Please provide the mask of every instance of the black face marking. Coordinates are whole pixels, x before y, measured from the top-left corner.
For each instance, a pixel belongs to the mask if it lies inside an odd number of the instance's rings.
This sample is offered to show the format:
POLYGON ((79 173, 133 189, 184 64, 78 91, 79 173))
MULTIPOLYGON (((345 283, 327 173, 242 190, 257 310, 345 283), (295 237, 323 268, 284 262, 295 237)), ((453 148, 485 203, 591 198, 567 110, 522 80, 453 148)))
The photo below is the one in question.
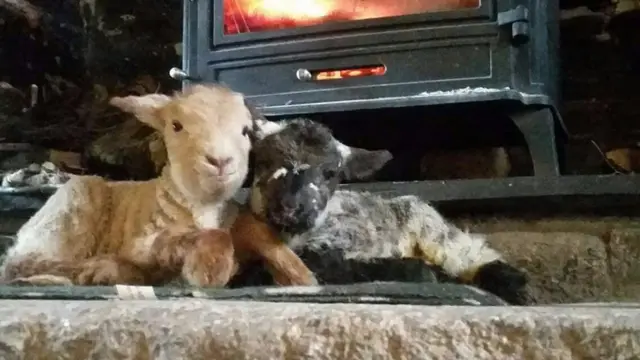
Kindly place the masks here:
POLYGON ((312 228, 325 209, 329 200, 339 184, 343 163, 341 156, 330 130, 323 125, 309 120, 294 120, 278 133, 271 135, 257 143, 254 149, 257 184, 260 188, 266 205, 264 216, 276 227, 280 230, 292 233, 304 232, 312 228))

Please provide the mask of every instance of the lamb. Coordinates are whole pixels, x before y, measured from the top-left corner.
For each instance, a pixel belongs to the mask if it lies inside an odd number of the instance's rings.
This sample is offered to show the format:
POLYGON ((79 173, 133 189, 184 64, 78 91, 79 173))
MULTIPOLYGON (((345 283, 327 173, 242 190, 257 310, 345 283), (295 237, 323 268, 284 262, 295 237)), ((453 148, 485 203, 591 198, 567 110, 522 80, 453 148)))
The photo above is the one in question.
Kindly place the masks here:
POLYGON ((53 194, 45 204, 18 232, 15 244, 8 250, 0 269, 0 275, 5 282, 18 282, 41 285, 56 284, 71 285, 153 284, 171 281, 171 276, 180 276, 191 285, 200 286, 224 285, 239 267, 232 237, 236 235, 244 251, 263 254, 273 265, 275 277, 282 283, 314 283, 313 275, 285 245, 278 246, 278 239, 245 214, 230 200, 241 186, 247 174, 252 131, 256 125, 242 95, 219 85, 195 85, 172 97, 160 94, 111 98, 110 103, 157 130, 164 138, 168 155, 168 163, 158 178, 147 181, 126 181, 110 182, 96 176, 75 176, 53 194), (245 227, 232 227, 235 222, 245 227))
POLYGON ((347 260, 368 261, 396 258, 418 258, 428 264, 437 266, 447 277, 463 283, 472 284, 491 292, 513 304, 523 304, 527 299, 524 290, 527 280, 523 272, 506 263, 500 254, 488 245, 484 236, 463 231, 445 220, 431 205, 415 196, 403 196, 386 198, 370 193, 336 189, 341 179, 359 179, 371 176, 392 158, 386 150, 371 151, 347 146, 335 139, 327 127, 307 119, 294 119, 271 124, 266 127, 261 140, 254 144, 255 162, 255 173, 250 196, 250 206, 257 216, 266 220, 280 232, 280 236, 307 264, 325 282, 319 274, 326 265, 321 258, 340 256, 347 260))

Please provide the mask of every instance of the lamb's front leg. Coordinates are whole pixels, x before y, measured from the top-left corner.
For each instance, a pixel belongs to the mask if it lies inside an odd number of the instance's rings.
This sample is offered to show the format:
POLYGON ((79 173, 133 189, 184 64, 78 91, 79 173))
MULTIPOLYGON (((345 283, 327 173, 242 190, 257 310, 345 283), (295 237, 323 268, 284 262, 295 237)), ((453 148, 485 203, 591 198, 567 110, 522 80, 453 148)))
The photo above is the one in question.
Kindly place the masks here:
POLYGON ((112 254, 106 254, 93 257, 83 261, 78 264, 74 275, 73 281, 75 285, 86 285, 95 286, 102 285, 106 286, 119 284, 134 285, 147 285, 147 276, 144 270, 132 262, 128 260, 112 254))
POLYGON ((3 263, 2 279, 2 283, 10 285, 21 285, 44 286, 52 285, 63 286, 69 286, 73 285, 73 272, 75 268, 75 263, 64 261, 46 260, 35 257, 23 257, 13 261, 3 263))
POLYGON ((146 273, 139 267, 127 260, 111 254, 100 255, 77 261, 59 260, 44 260, 34 259, 30 261, 24 261, 14 264, 8 264, 5 273, 7 283, 14 285, 33 285, 37 286, 56 285, 64 286, 79 285, 91 286, 124 284, 135 285, 144 285, 147 281, 146 273))
POLYGON ((232 237, 235 245, 239 251, 245 251, 256 255, 264 260, 266 268, 273 277, 276 284, 281 285, 315 285, 318 283, 313 273, 295 253, 284 243, 281 240, 268 224, 258 219, 248 211, 242 211, 236 219, 231 230, 232 237))
POLYGON ((166 282, 171 279, 171 275, 179 275, 191 285, 196 286, 225 286, 238 269, 231 237, 226 231, 215 229, 200 229, 184 227, 172 227, 163 230, 156 235, 150 250, 150 255, 153 260, 154 266, 159 272, 159 277, 153 282, 166 282))

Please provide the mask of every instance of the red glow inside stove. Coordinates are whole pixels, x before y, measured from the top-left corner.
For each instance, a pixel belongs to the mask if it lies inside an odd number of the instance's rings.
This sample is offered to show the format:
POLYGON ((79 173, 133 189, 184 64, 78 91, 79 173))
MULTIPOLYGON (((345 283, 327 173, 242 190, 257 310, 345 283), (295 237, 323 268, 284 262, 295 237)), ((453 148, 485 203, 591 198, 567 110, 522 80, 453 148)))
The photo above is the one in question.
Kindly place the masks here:
POLYGON ((224 0, 224 34, 228 35, 309 26, 330 22, 370 19, 400 16, 427 12, 448 11, 479 7, 481 0, 335 0, 224 0))
POLYGON ((327 80, 337 80, 341 79, 361 77, 370 76, 380 76, 386 74, 386 67, 382 65, 378 66, 371 66, 352 68, 341 69, 321 71, 312 74, 313 79, 318 81, 327 80))

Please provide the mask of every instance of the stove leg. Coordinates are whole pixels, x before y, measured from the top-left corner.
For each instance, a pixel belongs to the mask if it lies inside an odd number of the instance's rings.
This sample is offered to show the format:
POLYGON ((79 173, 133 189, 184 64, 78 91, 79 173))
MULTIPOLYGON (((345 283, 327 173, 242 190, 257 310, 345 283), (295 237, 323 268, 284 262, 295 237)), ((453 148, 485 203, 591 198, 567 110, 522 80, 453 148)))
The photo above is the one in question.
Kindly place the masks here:
POLYGON ((535 109, 528 109, 518 113, 514 113, 509 115, 512 120, 522 133, 527 144, 533 165, 534 173, 535 176, 560 176, 560 171, 555 130, 555 122, 553 114, 550 108, 537 108, 535 109))

